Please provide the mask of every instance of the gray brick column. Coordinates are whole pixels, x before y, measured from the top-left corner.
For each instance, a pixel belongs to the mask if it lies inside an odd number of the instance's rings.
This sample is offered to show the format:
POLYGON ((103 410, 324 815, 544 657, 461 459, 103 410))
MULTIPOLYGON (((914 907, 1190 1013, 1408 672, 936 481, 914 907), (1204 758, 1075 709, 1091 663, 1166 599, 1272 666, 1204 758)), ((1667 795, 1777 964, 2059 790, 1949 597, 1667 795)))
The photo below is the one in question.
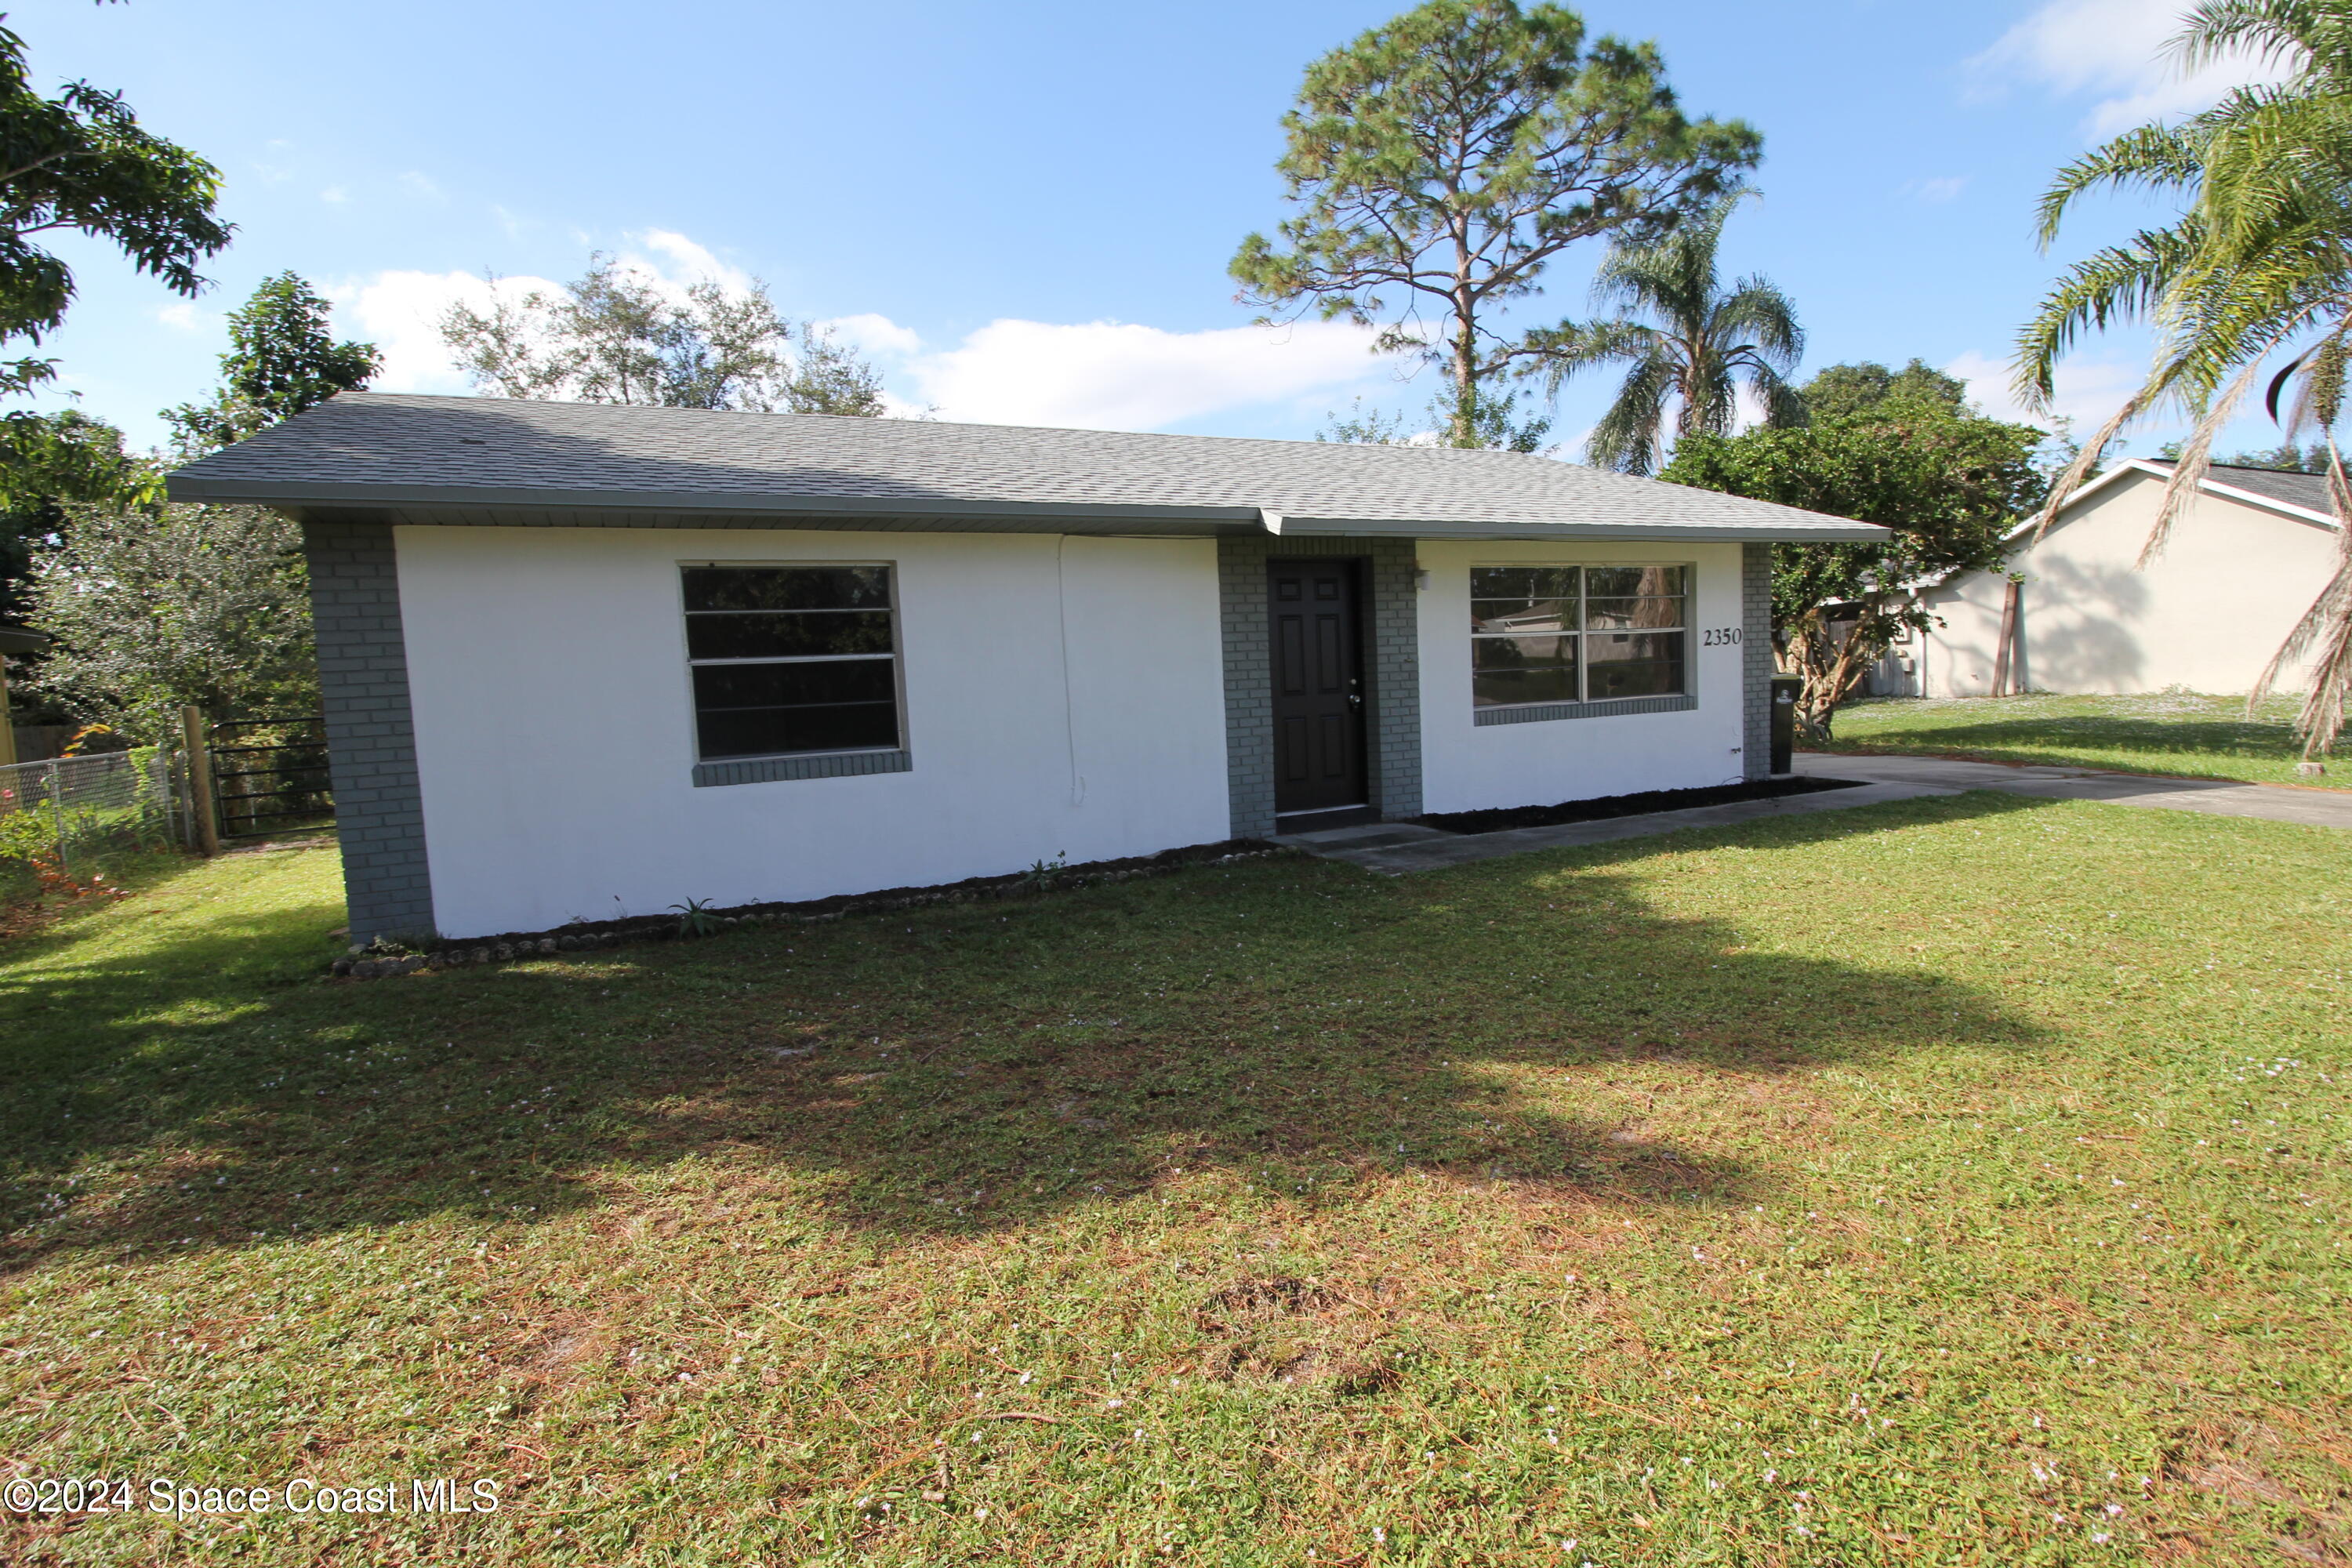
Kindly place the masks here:
POLYGON ((1742 546, 1743 776, 1751 781, 1769 777, 1770 679, 1775 668, 1771 616, 1772 546, 1769 543, 1749 543, 1742 546))
POLYGON ((1231 831, 1234 837, 1263 837, 1276 831, 1267 562, 1276 557, 1349 556, 1363 561, 1368 794, 1370 803, 1386 821, 1415 816, 1423 810, 1416 553, 1412 539, 1221 537, 1219 568, 1231 831))
POLYGON ((310 522, 303 529, 351 932, 354 943, 381 936, 429 935, 435 929, 392 530, 390 523, 310 522))

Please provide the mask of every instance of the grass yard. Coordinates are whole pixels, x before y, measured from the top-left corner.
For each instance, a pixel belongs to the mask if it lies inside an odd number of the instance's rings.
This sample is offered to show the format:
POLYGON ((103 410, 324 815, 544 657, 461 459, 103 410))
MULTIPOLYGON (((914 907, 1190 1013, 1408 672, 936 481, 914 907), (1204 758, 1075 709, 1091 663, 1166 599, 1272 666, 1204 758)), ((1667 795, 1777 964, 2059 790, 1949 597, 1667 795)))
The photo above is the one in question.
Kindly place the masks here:
POLYGON ((2255 719, 2247 718, 2243 698, 2168 692, 2128 697, 2030 695, 1998 699, 1864 700, 1837 711, 1833 742, 1822 749, 1840 752, 1944 754, 2013 763, 2043 763, 2242 780, 2352 787, 2352 758, 2331 761, 2326 776, 2309 780, 2294 773, 2304 748, 2291 729, 2300 697, 2269 698, 2255 719))
POLYGON ((368 984, 319 979, 341 911, 329 853, 241 855, 0 945, 0 1457, 13 1472, 272 1486, 498 1481, 496 1513, 0 1518, 0 1559, 15 1563, 2327 1563, 2352 1555, 2352 836, 2287 825, 1973 794, 1389 879, 1288 858, 1051 896, 368 984))

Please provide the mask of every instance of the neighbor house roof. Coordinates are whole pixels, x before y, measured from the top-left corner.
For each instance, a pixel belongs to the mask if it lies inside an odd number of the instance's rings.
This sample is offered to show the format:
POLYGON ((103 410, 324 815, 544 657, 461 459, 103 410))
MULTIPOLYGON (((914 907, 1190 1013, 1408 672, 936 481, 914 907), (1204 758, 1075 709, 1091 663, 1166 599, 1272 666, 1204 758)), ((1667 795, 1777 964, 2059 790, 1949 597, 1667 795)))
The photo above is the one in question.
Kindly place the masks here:
MULTIPOLYGON (((2209 468, 2202 488, 2214 493, 2252 499, 2300 512, 2320 521, 2333 522, 2327 500, 2326 478, 2321 475, 2215 463, 2209 468)), ((2168 477, 2175 464, 2169 459, 2141 459, 2147 467, 2168 477)))
MULTIPOLYGON (((2211 464, 2200 486, 2200 491, 2244 502, 2332 528, 2336 525, 2328 506, 2324 476, 2231 465, 2211 464)), ((2074 491, 2061 510, 2062 517, 2131 475, 2144 475, 2168 481, 2175 467, 2172 459, 2130 458, 2074 491)), ((2030 521, 2011 539, 2029 534, 2033 525, 2030 521)))
POLYGON ((173 500, 269 504, 307 518, 388 517, 396 521, 644 526, 791 515, 811 527, 1119 533, 1399 534, 1473 539, 1622 537, 1782 541, 1884 538, 1885 531, 1848 520, 1514 453, 460 397, 346 393, 169 477, 173 500))

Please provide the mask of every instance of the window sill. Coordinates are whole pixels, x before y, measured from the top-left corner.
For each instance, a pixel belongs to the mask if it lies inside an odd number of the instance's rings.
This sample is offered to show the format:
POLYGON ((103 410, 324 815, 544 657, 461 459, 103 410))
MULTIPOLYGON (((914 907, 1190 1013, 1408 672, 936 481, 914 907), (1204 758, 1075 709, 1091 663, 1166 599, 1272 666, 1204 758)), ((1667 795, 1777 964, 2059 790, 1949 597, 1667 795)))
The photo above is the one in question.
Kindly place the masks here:
POLYGON ((1698 705, 1696 696, 1677 695, 1621 699, 1606 700, 1474 709, 1474 726, 1483 727, 1561 720, 1586 719, 1650 713, 1695 710, 1698 705))
POLYGON ((720 760, 698 763, 692 771, 693 786, 703 787, 911 772, 911 753, 904 748, 720 760))

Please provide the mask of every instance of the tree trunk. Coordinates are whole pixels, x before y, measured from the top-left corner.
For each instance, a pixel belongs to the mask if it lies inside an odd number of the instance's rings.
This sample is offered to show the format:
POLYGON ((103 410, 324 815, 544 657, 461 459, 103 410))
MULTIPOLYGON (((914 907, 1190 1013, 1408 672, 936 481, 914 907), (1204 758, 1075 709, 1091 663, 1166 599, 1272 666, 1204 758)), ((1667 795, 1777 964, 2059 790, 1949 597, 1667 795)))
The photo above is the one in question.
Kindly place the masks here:
POLYGON ((1476 346, 1473 309, 1466 301, 1457 301, 1453 361, 1455 396, 1451 439, 1454 446, 1465 448, 1476 444, 1477 382, 1476 346))

